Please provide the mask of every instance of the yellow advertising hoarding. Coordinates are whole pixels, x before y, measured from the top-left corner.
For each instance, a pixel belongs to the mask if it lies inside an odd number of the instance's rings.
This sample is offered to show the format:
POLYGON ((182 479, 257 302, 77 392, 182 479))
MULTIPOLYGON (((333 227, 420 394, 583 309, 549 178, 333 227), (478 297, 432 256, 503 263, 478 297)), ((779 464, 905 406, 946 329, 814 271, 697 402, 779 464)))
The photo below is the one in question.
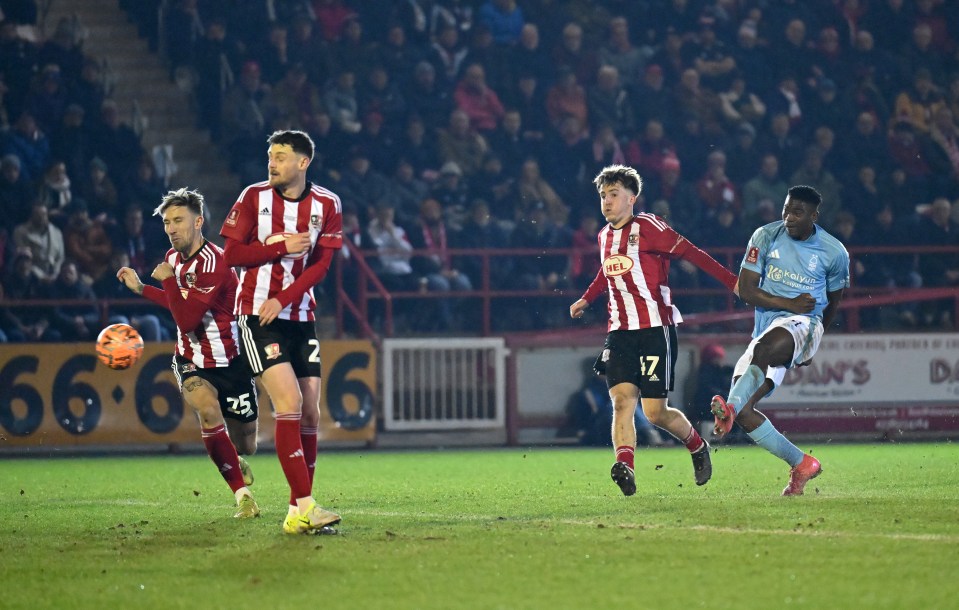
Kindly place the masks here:
MULTIPOLYGON (((140 360, 130 369, 116 372, 98 362, 92 344, 0 344, 0 449, 17 448, 96 446, 105 448, 138 445, 196 443, 200 438, 198 420, 183 403, 171 369, 173 345, 168 343, 148 343, 140 360)), ((376 351, 369 341, 329 341, 321 343, 321 359, 323 364, 320 439, 370 441, 375 436, 376 372, 376 351)), ((272 426, 272 416, 260 409, 260 426, 272 426)))

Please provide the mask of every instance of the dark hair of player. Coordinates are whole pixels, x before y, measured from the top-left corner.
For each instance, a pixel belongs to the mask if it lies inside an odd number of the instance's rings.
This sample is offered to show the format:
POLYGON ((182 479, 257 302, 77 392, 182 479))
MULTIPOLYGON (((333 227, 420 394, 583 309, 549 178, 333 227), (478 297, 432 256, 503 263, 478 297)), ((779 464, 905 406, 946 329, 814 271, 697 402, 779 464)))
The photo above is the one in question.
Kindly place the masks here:
POLYGON ((788 198, 802 202, 813 206, 817 208, 822 202, 822 195, 813 187, 806 185, 797 185, 788 189, 787 194, 788 198))
POLYGON ((624 165, 611 165, 602 169, 593 181, 598 191, 605 186, 619 183, 636 195, 640 194, 642 188, 643 182, 641 177, 635 169, 624 165))
POLYGON ((312 160, 314 153, 314 142, 307 133, 297 130, 279 130, 271 134, 267 140, 269 145, 289 145, 295 153, 301 154, 312 160))
POLYGON ((153 212, 153 216, 162 215, 170 206, 181 206, 186 207, 192 212, 198 216, 205 217, 204 210, 205 206, 203 196, 197 191, 182 188, 177 190, 168 192, 163 198, 159 206, 157 206, 153 212))

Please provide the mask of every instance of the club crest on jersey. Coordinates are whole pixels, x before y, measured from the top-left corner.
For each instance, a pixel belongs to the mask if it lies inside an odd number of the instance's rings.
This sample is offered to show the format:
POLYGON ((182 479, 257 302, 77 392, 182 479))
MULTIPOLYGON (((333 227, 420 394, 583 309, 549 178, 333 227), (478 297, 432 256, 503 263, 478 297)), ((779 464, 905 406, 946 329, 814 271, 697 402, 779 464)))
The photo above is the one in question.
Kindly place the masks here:
POLYGON ((197 275, 193 272, 187 272, 184 277, 188 288, 194 288, 196 285, 197 275))
POLYGON ((185 374, 194 372, 198 369, 194 363, 185 363, 181 365, 180 370, 181 374, 185 374))
POLYGON ((311 215, 310 218, 310 225, 313 227, 319 227, 319 219, 320 219, 319 215, 311 215))
POLYGON ((633 266, 633 260, 625 255, 616 254, 606 258, 603 262, 603 269, 605 276, 610 277, 623 275, 629 272, 633 266))
POLYGON ((273 343, 265 346, 264 351, 268 360, 276 359, 280 357, 281 353, 280 351, 280 347, 278 343, 273 343))
POLYGON ((627 241, 628 245, 633 246, 637 244, 638 242, 638 235, 634 234, 630 234, 627 239, 627 241))
POLYGON ((754 264, 758 262, 759 249, 756 247, 751 247, 748 251, 746 259, 746 262, 754 264))
POLYGON ((230 212, 225 222, 228 226, 236 226, 238 219, 239 214, 239 210, 234 208, 230 212))

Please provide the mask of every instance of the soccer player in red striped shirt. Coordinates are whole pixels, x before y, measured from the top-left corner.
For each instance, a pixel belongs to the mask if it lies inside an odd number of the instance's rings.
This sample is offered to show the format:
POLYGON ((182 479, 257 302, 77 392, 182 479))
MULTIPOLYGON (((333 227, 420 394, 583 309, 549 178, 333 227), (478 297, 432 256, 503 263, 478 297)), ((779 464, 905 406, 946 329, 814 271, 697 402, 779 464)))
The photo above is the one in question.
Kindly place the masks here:
POLYGON ((331 533, 340 516, 317 505, 312 495, 317 449, 321 379, 320 346, 316 336, 313 287, 325 278, 335 252, 342 246, 342 207, 337 194, 307 181, 306 174, 314 153, 314 142, 302 131, 287 130, 274 132, 268 139, 268 180, 245 187, 225 220, 220 234, 225 238, 225 256, 227 263, 240 268, 240 283, 234 310, 240 327, 244 350, 254 374, 260 377, 274 405, 276 422, 274 442, 278 458, 291 490, 289 509, 282 530, 290 534, 331 533))
POLYGON ((634 168, 613 164, 603 169, 593 180, 600 195, 601 211, 608 223, 597 235, 603 266, 582 297, 570 306, 570 317, 579 319, 590 304, 604 292, 608 292, 609 325, 604 348, 594 367, 598 374, 605 374, 613 407, 612 437, 616 458, 610 475, 626 497, 635 494, 634 456, 636 443, 634 416, 639 401, 647 419, 680 440, 691 453, 696 484, 703 485, 710 479, 712 470, 708 445, 680 410, 667 406, 667 393, 673 389, 678 341, 675 327, 683 320, 671 297, 668 278, 670 261, 677 258, 689 261, 735 292, 737 277, 659 218, 649 213, 633 214, 633 207, 642 187, 642 179, 634 168))
POLYGON ((201 434, 209 455, 234 493, 238 508, 235 518, 257 517, 260 511, 247 486, 253 482, 252 472, 238 453, 249 454, 255 453, 258 409, 255 388, 247 361, 239 355, 239 335, 233 312, 237 283, 236 273, 224 262, 222 249, 204 239, 202 231, 205 219, 203 196, 198 192, 181 189, 167 193, 153 214, 162 216, 165 231, 172 246, 151 276, 162 283, 162 288, 144 285, 133 268, 121 267, 116 277, 132 291, 170 310, 177 327, 177 340, 173 368, 185 402, 197 412, 201 425, 201 434))

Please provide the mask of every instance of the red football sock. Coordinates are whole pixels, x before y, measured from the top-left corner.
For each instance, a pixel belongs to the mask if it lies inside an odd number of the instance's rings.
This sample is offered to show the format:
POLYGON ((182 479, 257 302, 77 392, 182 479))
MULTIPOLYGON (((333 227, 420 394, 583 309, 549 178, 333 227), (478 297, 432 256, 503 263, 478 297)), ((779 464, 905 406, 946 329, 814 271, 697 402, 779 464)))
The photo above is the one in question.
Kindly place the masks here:
POLYGON ((291 493, 294 498, 304 498, 311 495, 311 487, 303 449, 300 438, 300 414, 277 414, 275 425, 275 448, 283 471, 291 488, 291 493))
POLYGON ((635 448, 631 446, 621 446, 616 448, 616 461, 625 463, 630 469, 634 469, 634 460, 635 448))
MULTIPOLYGON (((316 458, 317 452, 317 443, 318 429, 315 427, 306 427, 301 424, 300 429, 300 438, 308 471, 311 491, 314 479, 316 458)), ((291 492, 290 505, 296 506, 296 499, 291 492)))
POLYGON ((705 443, 698 432, 696 431, 695 427, 691 425, 690 432, 682 441, 690 453, 695 453, 704 447, 705 443))
POLYGON ((208 453, 210 457, 231 489, 235 492, 244 486, 243 478, 239 463, 237 452, 226 431, 225 425, 222 424, 213 428, 201 428, 201 436, 208 453))

